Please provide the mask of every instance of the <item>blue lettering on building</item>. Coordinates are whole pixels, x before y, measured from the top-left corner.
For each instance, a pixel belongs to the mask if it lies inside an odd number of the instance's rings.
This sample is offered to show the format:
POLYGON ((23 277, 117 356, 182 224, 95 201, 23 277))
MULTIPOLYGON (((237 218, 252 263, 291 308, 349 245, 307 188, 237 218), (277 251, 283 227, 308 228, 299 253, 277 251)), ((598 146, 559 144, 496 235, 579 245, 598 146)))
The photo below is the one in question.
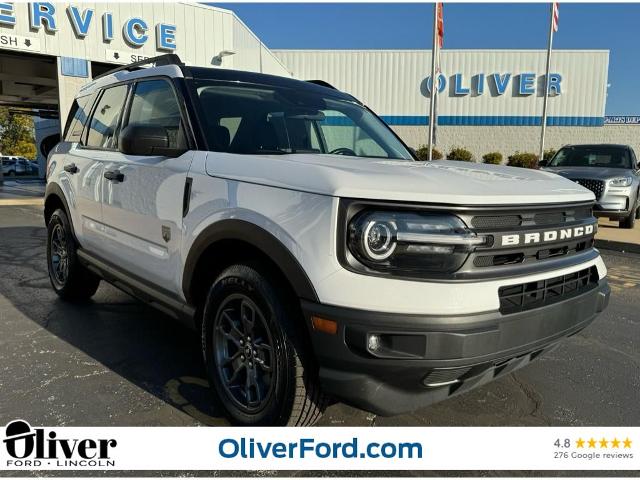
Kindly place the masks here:
POLYGON ((156 48, 159 50, 166 50, 171 51, 176 49, 175 39, 176 25, 164 24, 161 23, 156 26, 156 48))
POLYGON ((503 95, 505 92, 511 78, 511 74, 509 73, 503 75, 497 74, 499 73, 495 73, 491 76, 494 82, 497 95, 503 95))
POLYGON ((9 3, 0 3, 0 24, 12 26, 16 24, 16 19, 14 13, 14 9, 13 4, 9 3))
POLYGON ((561 95, 561 86, 562 76, 557 73, 550 73, 548 83, 548 94, 561 95))
POLYGON ((126 42, 133 46, 139 47, 145 44, 148 38, 147 32, 148 28, 147 24, 142 18, 134 17, 126 21, 123 27, 123 35, 126 42))
POLYGON ((48 33, 54 33, 57 31, 55 15, 56 9, 52 3, 48 2, 33 2, 30 6, 29 10, 30 20, 30 28, 33 30, 39 30, 43 25, 48 33))
POLYGON ((103 41, 108 42, 113 41, 113 17, 111 13, 107 12, 102 15, 103 33, 103 41))
MULTIPOLYGON (((446 77, 442 74, 441 73, 438 77, 438 93, 442 93, 445 90, 447 82, 446 77)), ((432 84, 433 83, 431 77, 428 77, 427 80, 426 84, 427 92, 429 93, 431 92, 432 84)))
MULTIPOLYGON (((513 77, 514 93, 517 88, 517 94, 524 96, 533 95, 538 92, 537 85, 542 83, 545 75, 540 75, 530 72, 515 74, 509 73, 495 73, 488 75, 484 73, 479 73, 469 76, 462 73, 457 73, 450 76, 439 74, 438 93, 446 91, 447 82, 451 82, 452 87, 451 91, 453 96, 465 96, 469 95, 480 96, 484 94, 487 86, 491 96, 503 96, 508 90, 513 77)), ((563 92, 561 86, 562 75, 558 73, 549 73, 548 91, 550 95, 559 95, 563 92)), ((432 81, 430 77, 427 77, 426 86, 427 93, 430 94, 432 81)))
POLYGON ((484 92, 485 75, 482 73, 475 75, 475 84, 476 94, 481 96, 484 92))
POLYGON ((466 87, 464 87, 462 83, 463 78, 462 74, 459 73, 454 75, 454 94, 459 96, 468 95, 470 92, 470 88, 466 87))
MULTIPOLYGON (((67 18, 77 38, 83 39, 90 35, 92 28, 101 28, 103 41, 109 44, 114 38, 114 29, 113 14, 109 12, 102 13, 101 24, 99 20, 95 20, 95 9, 70 5, 65 8, 67 18)), ((58 30, 59 16, 55 2, 28 2, 29 29, 36 32, 42 30, 50 34, 55 34, 58 30)), ((122 26, 122 35, 127 44, 134 47, 142 47, 149 39, 149 27, 144 18, 138 17, 127 19, 122 26)), ((157 23, 155 28, 157 50, 173 51, 177 48, 176 39, 177 26, 172 23, 157 23)), ((16 25, 16 10, 13 2, 0 2, 0 26, 7 26, 12 27, 16 25)))
POLYGON ((71 24, 73 28, 75 33, 78 37, 83 38, 87 36, 89 32, 89 27, 94 13, 94 9, 85 9, 83 13, 81 14, 78 8, 74 6, 67 7, 68 14, 71 20, 71 24))
POLYGON ((520 95, 530 95, 535 93, 535 87, 534 83, 536 77, 534 73, 520 73, 519 92, 520 95))

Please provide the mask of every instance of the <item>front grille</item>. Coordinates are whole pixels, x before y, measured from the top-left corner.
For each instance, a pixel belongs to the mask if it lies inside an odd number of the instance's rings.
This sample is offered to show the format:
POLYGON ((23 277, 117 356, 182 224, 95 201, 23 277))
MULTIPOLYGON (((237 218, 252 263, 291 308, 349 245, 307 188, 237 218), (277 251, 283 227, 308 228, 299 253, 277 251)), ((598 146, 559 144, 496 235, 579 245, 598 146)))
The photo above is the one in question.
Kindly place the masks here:
POLYGON ((500 230, 521 227, 532 227, 561 226, 566 224, 583 220, 592 216, 592 209, 583 207, 577 208, 560 208, 556 207, 547 211, 537 212, 524 212, 520 214, 488 215, 476 215, 471 218, 471 226, 477 230, 500 230))
POLYGON ((577 272, 544 280, 503 287, 499 288, 500 311, 503 315, 532 309, 547 305, 579 295, 597 286, 598 282, 598 273, 596 267, 592 267, 577 272))
POLYGON ((600 199, 604 191, 605 184, 603 180, 585 179, 574 179, 574 183, 575 182, 584 187, 592 191, 596 195, 596 200, 600 199))

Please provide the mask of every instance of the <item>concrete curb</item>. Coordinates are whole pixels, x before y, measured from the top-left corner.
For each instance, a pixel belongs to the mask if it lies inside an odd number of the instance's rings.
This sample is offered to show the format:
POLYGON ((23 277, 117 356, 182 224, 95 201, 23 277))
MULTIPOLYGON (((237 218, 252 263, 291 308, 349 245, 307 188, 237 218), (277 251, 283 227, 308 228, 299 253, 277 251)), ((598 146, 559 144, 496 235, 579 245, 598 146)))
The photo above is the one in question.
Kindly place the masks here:
POLYGON ((616 251, 626 253, 631 253, 640 254, 640 244, 623 242, 616 241, 610 240, 596 239, 595 244, 596 248, 616 251))

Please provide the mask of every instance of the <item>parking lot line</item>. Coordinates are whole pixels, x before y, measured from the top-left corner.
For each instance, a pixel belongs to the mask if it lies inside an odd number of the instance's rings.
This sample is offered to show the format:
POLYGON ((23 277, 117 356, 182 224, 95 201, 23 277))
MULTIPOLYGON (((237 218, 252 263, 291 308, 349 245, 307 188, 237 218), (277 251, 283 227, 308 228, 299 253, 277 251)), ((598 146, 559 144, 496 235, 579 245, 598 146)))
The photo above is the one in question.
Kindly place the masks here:
POLYGON ((27 198, 16 198, 0 199, 0 206, 33 206, 31 205, 39 206, 43 205, 44 201, 42 197, 31 197, 27 198))

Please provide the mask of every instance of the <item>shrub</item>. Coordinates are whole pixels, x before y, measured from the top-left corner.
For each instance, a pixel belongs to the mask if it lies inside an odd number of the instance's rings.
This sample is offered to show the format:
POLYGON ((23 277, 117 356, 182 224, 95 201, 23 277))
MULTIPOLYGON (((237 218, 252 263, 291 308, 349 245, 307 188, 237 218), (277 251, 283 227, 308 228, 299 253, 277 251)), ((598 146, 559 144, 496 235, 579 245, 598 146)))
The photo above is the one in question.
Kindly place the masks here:
POLYGON ((483 157, 482 156, 484 163, 489 164, 499 165, 502 164, 503 158, 502 154, 499 152, 493 152, 485 154, 483 157))
POLYGON ((555 155, 556 151, 555 149, 549 149, 544 151, 543 158, 546 161, 550 161, 553 156, 555 155))
MULTIPOLYGON (((428 152, 429 148, 428 145, 420 145, 415 151, 418 158, 420 160, 426 161, 428 158, 428 152)), ((432 158, 435 160, 439 160, 443 158, 443 156, 441 152, 434 147, 432 153, 432 158)))
POLYGON ((447 156, 447 160, 455 160, 462 161, 473 162, 473 154, 469 151, 463 148, 454 147, 447 156))
POLYGON ((538 164, 538 157, 536 154, 524 152, 523 153, 515 152, 514 154, 508 157, 508 165, 510 166, 526 168, 537 168, 538 164))

